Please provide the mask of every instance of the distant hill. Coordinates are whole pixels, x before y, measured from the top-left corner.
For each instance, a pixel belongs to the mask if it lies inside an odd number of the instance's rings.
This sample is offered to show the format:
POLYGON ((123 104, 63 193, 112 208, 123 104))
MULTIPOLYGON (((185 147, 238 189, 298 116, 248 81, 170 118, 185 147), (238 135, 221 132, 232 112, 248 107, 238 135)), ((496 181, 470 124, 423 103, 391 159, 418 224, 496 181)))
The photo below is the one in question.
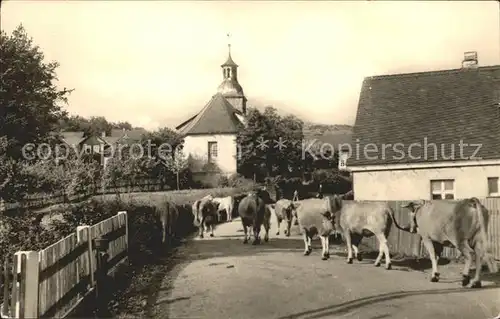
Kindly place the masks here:
POLYGON ((312 135, 335 134, 352 134, 353 127, 351 125, 341 124, 323 124, 308 122, 304 123, 304 134, 308 135, 312 135))

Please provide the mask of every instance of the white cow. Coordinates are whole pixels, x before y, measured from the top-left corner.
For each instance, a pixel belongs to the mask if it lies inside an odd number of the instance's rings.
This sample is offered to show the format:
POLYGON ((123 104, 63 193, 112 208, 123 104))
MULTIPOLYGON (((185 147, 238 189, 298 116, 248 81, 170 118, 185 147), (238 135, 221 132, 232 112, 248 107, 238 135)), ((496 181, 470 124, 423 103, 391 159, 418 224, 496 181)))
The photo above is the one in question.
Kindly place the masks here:
POLYGON ((234 199, 231 195, 226 197, 214 197, 213 200, 217 205, 218 206, 217 210, 217 214, 220 222, 221 216, 221 211, 226 210, 227 217, 227 221, 232 221, 232 216, 234 204, 234 199))

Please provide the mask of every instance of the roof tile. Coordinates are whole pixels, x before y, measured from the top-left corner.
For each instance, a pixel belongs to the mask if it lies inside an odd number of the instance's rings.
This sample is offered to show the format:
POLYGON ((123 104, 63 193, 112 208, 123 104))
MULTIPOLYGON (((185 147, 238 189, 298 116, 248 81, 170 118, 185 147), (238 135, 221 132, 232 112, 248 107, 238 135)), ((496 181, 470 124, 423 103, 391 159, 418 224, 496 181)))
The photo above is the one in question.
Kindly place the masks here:
POLYGON ((224 98, 222 94, 218 93, 212 97, 212 98, 200 112, 175 128, 180 131, 180 133, 185 135, 218 134, 236 133, 242 125, 241 121, 236 117, 236 113, 241 115, 241 112, 235 108, 224 98))
POLYGON ((469 69, 461 69, 371 77, 365 78, 362 86, 355 125, 353 131, 353 143, 359 145, 360 152, 347 160, 350 166, 461 160, 478 158, 487 159, 500 159, 500 65, 469 69), (368 143, 374 143, 380 152, 363 154, 363 150, 368 143), (420 143, 421 147, 413 146, 410 157, 408 148, 413 143, 420 143), (383 144, 388 144, 385 153, 381 151, 383 144), (460 141, 465 144, 460 155, 460 141), (436 157, 434 147, 429 144, 434 142, 437 147, 436 157), (482 145, 475 155, 477 147, 470 144, 482 145), (423 151, 426 142, 428 146, 427 152, 423 151), (403 150, 406 155, 402 155, 397 150, 403 150), (394 148, 396 142, 402 144, 394 148), (452 148, 456 152, 452 158, 452 148))

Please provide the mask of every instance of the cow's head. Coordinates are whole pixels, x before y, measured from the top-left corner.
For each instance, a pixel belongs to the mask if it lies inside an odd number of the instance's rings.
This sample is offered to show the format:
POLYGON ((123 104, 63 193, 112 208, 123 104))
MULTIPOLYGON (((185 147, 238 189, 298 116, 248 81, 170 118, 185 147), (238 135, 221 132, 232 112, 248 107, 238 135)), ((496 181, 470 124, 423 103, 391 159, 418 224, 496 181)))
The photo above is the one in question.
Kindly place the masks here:
POLYGON ((418 227, 416 219, 416 215, 419 209, 423 206, 424 202, 425 201, 411 201, 406 204, 400 206, 406 209, 407 207, 409 211, 410 223, 409 231, 412 233, 417 233, 417 229, 418 227))

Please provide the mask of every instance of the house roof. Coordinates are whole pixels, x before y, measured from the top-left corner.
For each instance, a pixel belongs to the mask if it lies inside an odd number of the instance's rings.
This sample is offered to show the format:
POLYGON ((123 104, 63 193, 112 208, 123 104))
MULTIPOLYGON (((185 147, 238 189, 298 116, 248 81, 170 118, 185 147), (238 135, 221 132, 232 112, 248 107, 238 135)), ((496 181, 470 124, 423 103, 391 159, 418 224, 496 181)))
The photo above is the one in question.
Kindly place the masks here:
POLYGON ((461 69, 370 77, 365 78, 362 86, 352 140, 359 145, 360 153, 348 159, 348 166, 448 161, 479 158, 486 159, 500 159, 500 65, 467 69, 461 69), (374 143, 380 152, 370 152, 374 147, 367 148, 368 152, 364 154, 363 149, 369 143, 374 143), (414 146, 409 157, 409 148, 412 143, 421 143, 422 147, 414 146), (463 157, 460 153, 460 141, 470 146, 463 145, 463 157), (382 144, 391 144, 383 153, 382 144), (482 145, 475 155, 477 147, 470 144, 478 144, 482 145), (437 157, 433 146, 429 143, 435 143, 437 147, 437 157), (424 150, 425 140, 427 144, 427 157, 424 150), (455 155, 452 159, 452 146, 455 150, 455 155), (406 152, 403 157, 398 150, 406 152), (396 142, 404 144, 395 147, 396 142))
MULTIPOLYGON (((143 134, 147 133, 147 130, 141 128, 141 129, 124 130, 122 129, 112 129, 110 135, 103 137, 98 134, 94 136, 103 141, 109 144, 113 144, 117 142, 124 143, 130 143, 137 142, 141 140, 143 134)), ((60 132, 65 142, 70 145, 77 145, 83 142, 88 140, 91 136, 84 137, 84 132, 82 131, 80 132, 69 131, 65 132, 60 132)))
POLYGON ((140 141, 142 137, 142 135, 147 133, 147 130, 141 128, 139 129, 126 130, 120 129, 112 129, 110 135, 103 138, 107 143, 111 144, 119 142, 122 143, 132 143, 140 141))
POLYGON ((84 132, 82 131, 71 131, 69 132, 61 132, 61 135, 64 141, 65 142, 69 145, 77 145, 85 139, 84 136, 84 132))
POLYGON ((199 113, 179 125, 176 128, 181 134, 186 135, 218 134, 235 133, 241 128, 242 124, 235 114, 242 115, 240 111, 235 108, 226 100, 222 94, 216 93, 199 113))

